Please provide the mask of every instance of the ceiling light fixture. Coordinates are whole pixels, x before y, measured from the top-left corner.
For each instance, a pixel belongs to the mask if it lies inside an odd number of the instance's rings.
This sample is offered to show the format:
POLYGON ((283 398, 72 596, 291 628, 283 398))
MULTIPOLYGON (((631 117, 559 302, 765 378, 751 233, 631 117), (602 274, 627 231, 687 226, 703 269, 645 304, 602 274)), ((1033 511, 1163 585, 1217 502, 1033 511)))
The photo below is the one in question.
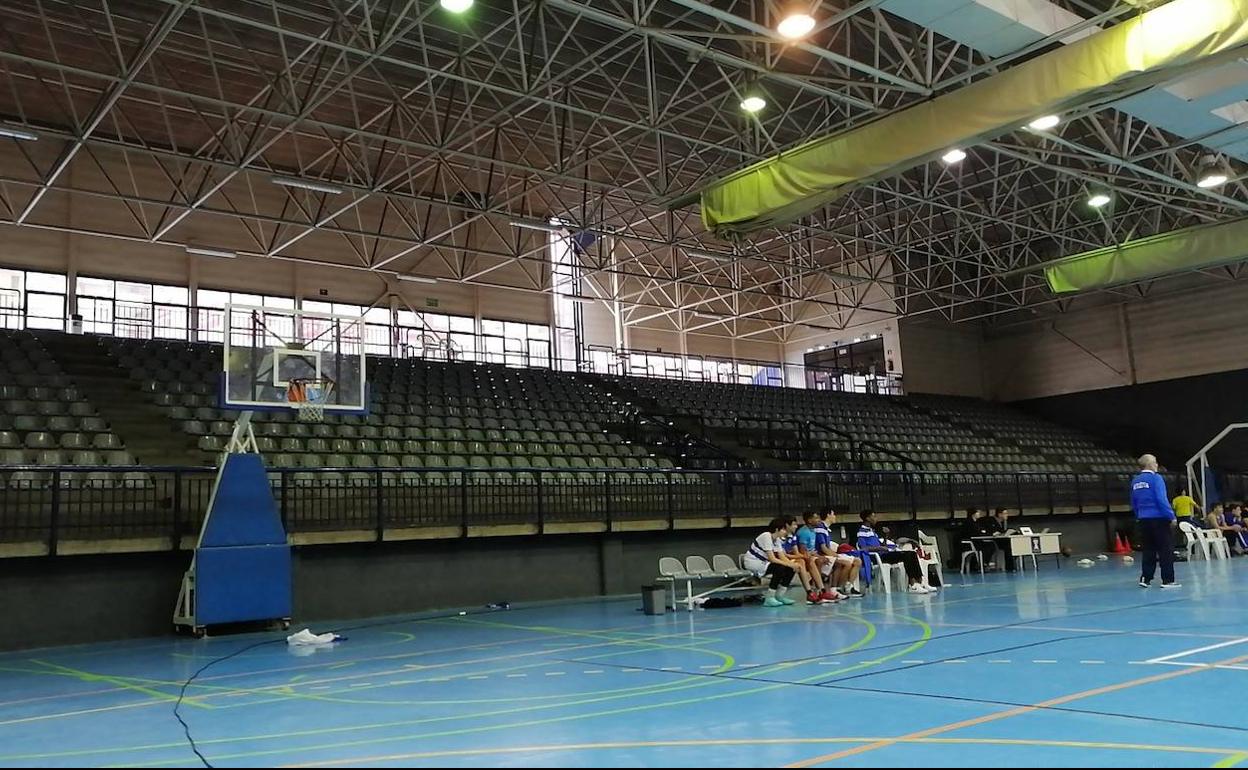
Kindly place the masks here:
POLYGON ((1112 201, 1112 197, 1108 193, 1102 192, 1097 192, 1092 194, 1091 194, 1087 201, 1088 205, 1093 208, 1099 209, 1107 205, 1112 201))
POLYGON ((396 278, 401 281, 424 284, 434 284, 438 283, 438 279, 421 276, 403 275, 396 275, 396 278))
POLYGON ((335 185, 292 177, 280 176, 275 176, 271 178, 271 183, 281 186, 293 188, 302 189, 334 195, 340 194, 344 192, 343 188, 335 185))
POLYGON ((767 103, 765 99, 761 95, 755 94, 749 94, 742 99, 740 103, 741 109, 746 112, 752 114, 758 113, 766 107, 767 103))
POLYGON ((443 9, 453 13, 463 13, 472 7, 474 0, 440 0, 439 3, 443 9))
POLYGON ((1044 115, 1033 120, 1027 125, 1032 129, 1038 131, 1046 131, 1055 127, 1061 123, 1061 118, 1056 115, 1044 115))
POLYGON ((1204 189, 1208 189, 1220 186, 1228 181, 1228 175, 1217 171, 1212 171, 1207 173, 1197 182, 1197 186, 1204 189))
POLYGON ((953 165, 962 161, 967 157, 967 153, 963 150, 959 148, 953 148, 945 153, 941 159, 947 165, 953 165))
POLYGON ((185 246, 185 252, 192 255, 232 259, 237 258, 237 253, 233 251, 221 249, 193 246, 185 246))
POLYGON ((816 23, 815 19, 810 14, 803 12, 793 12, 780 21, 777 27, 777 32, 783 37, 791 40, 795 40, 804 37, 812 31, 816 23))
POLYGON ((17 140, 30 141, 37 141, 39 136, 34 133, 23 129, 10 126, 0 125, 0 136, 17 140))
POLYGON ((1198 169, 1199 177, 1196 185, 1203 189, 1210 189, 1225 184, 1230 178, 1228 167, 1224 161, 1214 154, 1208 154, 1201 159, 1198 169))

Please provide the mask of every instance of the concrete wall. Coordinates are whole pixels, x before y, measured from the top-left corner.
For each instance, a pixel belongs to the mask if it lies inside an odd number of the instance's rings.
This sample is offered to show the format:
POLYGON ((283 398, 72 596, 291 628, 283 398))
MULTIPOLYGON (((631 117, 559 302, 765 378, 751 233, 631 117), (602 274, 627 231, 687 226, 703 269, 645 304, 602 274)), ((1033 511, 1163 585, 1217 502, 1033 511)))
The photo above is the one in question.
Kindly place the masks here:
POLYGON ((965 396, 981 398, 985 395, 983 361, 983 339, 980 327, 973 325, 942 324, 927 322, 910 322, 902 320, 900 324, 900 346, 905 362, 905 392, 965 396))
POLYGON ((996 400, 1015 401, 1132 385, 1248 368, 1248 347, 1239 343, 1248 320, 1248 283, 1227 283, 1223 285, 1203 284, 1198 288, 1144 299, 1125 304, 1107 305, 1060 315, 1055 319, 987 331, 983 358, 987 396, 996 400))
MULTIPOLYGON (((474 607, 501 600, 514 602, 630 594, 655 578, 659 556, 738 554, 756 533, 751 529, 706 530, 469 539, 302 547, 294 549, 295 620, 301 623, 339 621, 457 607, 474 607)), ((169 633, 180 580, 190 554, 156 553, 44 558, 0 559, 0 650, 17 649, 163 635, 169 633)), ((1026 518, 1026 523, 1063 532, 1064 542, 1080 553, 1104 548, 1107 517, 1101 515, 1026 518)), ((944 521, 923 522, 923 530, 942 538, 943 553, 952 555, 954 548, 943 532, 944 521)), ((910 524, 893 523, 899 534, 912 531, 910 524)))
MULTIPOLYGON (((1248 421, 1248 370, 1234 371, 1055 396, 1018 402, 1016 406, 1059 424, 1066 424, 1097 435, 1113 447, 1133 455, 1149 452, 1156 454, 1170 468, 1178 469, 1209 440, 1230 423, 1248 421)), ((1248 432, 1241 431, 1228 437, 1213 453, 1212 459, 1217 467, 1230 470, 1248 470, 1248 432)))

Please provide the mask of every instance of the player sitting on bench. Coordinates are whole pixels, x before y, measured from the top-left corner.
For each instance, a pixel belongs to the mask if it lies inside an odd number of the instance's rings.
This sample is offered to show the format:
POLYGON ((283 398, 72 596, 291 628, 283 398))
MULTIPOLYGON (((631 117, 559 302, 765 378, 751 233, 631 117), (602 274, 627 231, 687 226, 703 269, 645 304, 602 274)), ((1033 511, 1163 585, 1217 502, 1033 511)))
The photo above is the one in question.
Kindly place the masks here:
POLYGON ((796 573, 796 565, 784 555, 783 540, 789 532, 784 517, 776 517, 770 523, 767 530, 758 535, 751 543, 742 559, 742 566, 760 578, 770 577, 770 582, 763 605, 767 607, 774 607, 795 603, 780 589, 787 589, 796 573))
MULTIPOLYGON (((815 519, 816 552, 833 560, 833 567, 831 585, 837 587, 842 595, 852 598, 862 598, 863 592, 853 585, 862 567, 862 560, 854 555, 840 552, 838 543, 832 539, 830 525, 835 524, 835 511, 830 507, 821 512, 814 513, 815 519)), ((810 525, 809 517, 806 524, 810 525)))

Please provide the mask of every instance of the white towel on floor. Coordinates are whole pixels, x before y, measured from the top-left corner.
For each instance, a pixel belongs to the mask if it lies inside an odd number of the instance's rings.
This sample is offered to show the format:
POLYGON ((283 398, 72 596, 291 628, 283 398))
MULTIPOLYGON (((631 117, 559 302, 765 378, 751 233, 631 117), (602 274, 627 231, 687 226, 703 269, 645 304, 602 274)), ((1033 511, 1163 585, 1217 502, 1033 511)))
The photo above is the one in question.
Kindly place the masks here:
POLYGON ((316 634, 312 633, 309 629, 305 628, 287 637, 288 645, 295 646, 308 646, 328 644, 334 642, 339 638, 337 634, 332 633, 316 634))

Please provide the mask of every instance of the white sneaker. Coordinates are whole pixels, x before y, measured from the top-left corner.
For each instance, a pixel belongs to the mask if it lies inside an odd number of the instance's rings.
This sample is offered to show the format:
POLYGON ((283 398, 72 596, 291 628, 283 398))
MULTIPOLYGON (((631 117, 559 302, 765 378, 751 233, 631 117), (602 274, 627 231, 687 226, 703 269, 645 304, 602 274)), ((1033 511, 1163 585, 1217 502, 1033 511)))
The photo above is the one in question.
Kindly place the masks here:
POLYGON ((1171 583, 1162 583, 1161 586, 1162 589, 1175 589, 1182 588, 1182 584, 1177 582, 1171 583))
POLYGON ((929 585, 925 586, 928 593, 934 594, 938 592, 939 590, 937 587, 929 585))
POLYGON ((919 584, 913 584, 908 587, 908 592, 912 594, 916 594, 925 595, 929 593, 929 592, 923 585, 919 584))

